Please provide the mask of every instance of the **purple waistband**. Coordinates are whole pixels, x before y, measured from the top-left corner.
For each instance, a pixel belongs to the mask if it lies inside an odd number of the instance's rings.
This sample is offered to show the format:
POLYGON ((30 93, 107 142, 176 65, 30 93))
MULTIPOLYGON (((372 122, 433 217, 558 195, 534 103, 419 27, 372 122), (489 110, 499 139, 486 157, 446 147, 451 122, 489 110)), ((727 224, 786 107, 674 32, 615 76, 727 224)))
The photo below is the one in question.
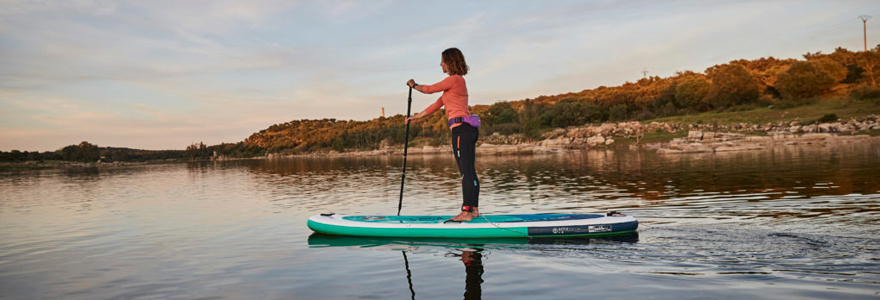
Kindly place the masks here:
POLYGON ((448 120, 448 126, 452 126, 453 124, 460 123, 466 123, 476 128, 480 127, 480 119, 478 115, 474 114, 466 117, 459 117, 453 118, 448 120))

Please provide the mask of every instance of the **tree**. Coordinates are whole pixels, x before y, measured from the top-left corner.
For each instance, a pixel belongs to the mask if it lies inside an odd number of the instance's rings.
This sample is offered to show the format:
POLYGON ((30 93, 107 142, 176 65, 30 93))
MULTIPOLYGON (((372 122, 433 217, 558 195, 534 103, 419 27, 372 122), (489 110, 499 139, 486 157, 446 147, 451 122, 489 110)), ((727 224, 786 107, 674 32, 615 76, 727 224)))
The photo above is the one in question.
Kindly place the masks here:
POLYGON ((536 101, 526 99, 519 116, 519 122, 522 126, 521 130, 526 137, 533 138, 539 137, 543 130, 549 126, 551 121, 548 114, 543 113, 546 107, 544 104, 538 103, 536 101))
POLYGON ((776 87, 784 98, 793 100, 798 99, 802 100, 824 94, 830 91, 836 84, 837 80, 823 68, 822 64, 816 61, 810 61, 806 62, 797 62, 791 65, 789 69, 779 75, 777 81, 776 87))
POLYGON ((185 151, 187 157, 193 160, 201 160, 206 159, 210 156, 211 152, 203 142, 196 144, 194 143, 188 146, 185 151))
POLYGON ((626 105, 624 104, 618 104, 609 108, 609 120, 614 121, 620 121, 625 120, 628 116, 628 110, 626 105))
POLYGON ((861 58, 859 60, 859 64, 868 76, 871 86, 877 86, 875 78, 876 74, 880 71, 878 67, 880 67, 880 45, 871 50, 866 52, 860 53, 861 58))
POLYGON ((483 121, 488 124, 493 125, 508 123, 513 123, 517 121, 517 112, 512 107, 510 102, 498 102, 489 107, 489 108, 483 116, 484 120, 483 121))
POLYGON ((706 95, 708 94, 711 83, 706 79, 702 77, 693 77, 676 85, 675 92, 675 99, 681 108, 691 108, 700 111, 708 110, 709 107, 706 101, 706 95))
POLYGON ((672 114, 675 110, 675 106, 674 102, 677 102, 676 93, 678 82, 671 82, 666 88, 662 89, 654 100, 652 107, 655 111, 663 111, 662 115, 667 116, 672 114), (672 110, 666 109, 672 107, 672 110))
POLYGON ((812 61, 810 62, 816 64, 819 68, 823 70, 827 73, 835 80, 835 84, 839 83, 847 77, 847 70, 844 65, 831 59, 832 58, 825 57, 818 60, 812 61))
POLYGON ((729 64, 720 66, 712 70, 706 70, 710 75, 712 82, 709 88, 707 96, 708 102, 717 108, 724 107, 728 107, 753 102, 760 96, 760 85, 744 67, 738 64, 729 64))
POLYGON ((89 143, 84 141, 77 145, 70 145, 65 147, 61 150, 62 154, 62 158, 67 161, 91 162, 95 162, 100 158, 100 154, 98 146, 89 143))
POLYGON ((521 126, 519 123, 519 116, 516 110, 512 107, 511 102, 498 102, 492 105, 480 114, 482 121, 483 130, 490 133, 497 132, 501 134, 512 134, 520 132, 521 126))
POLYGON ((562 128, 570 126, 583 125, 588 121, 586 117, 585 107, 583 102, 572 99, 565 99, 556 103, 548 110, 551 120, 551 126, 558 128, 562 128))

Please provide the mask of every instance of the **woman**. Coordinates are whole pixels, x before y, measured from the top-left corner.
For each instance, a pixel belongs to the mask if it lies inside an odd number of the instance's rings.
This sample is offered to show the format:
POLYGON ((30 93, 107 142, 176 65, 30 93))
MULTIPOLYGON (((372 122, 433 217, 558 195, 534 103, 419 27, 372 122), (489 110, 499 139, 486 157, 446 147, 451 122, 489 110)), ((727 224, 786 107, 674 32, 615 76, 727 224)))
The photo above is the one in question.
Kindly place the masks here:
POLYGON ((411 78, 406 84, 420 92, 427 94, 443 91, 439 99, 423 111, 406 119, 406 123, 428 116, 445 105, 449 127, 452 131, 452 143, 453 151, 462 179, 463 202, 460 213, 449 221, 470 221, 475 217, 480 216, 478 209, 479 184, 475 169, 475 148, 478 137, 478 121, 474 121, 477 116, 470 116, 468 108, 468 96, 466 84, 463 77, 469 70, 462 52, 456 48, 449 48, 442 52, 440 65, 443 72, 450 76, 433 85, 419 85, 411 78))

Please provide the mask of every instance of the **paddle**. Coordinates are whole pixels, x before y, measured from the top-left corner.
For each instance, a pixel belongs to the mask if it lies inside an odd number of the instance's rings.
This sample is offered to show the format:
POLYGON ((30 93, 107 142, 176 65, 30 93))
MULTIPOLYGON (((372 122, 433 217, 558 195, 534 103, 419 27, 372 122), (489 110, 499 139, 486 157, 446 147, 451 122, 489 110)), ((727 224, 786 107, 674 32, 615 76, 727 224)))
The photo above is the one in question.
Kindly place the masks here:
POLYGON ((403 256, 405 261, 405 265, 407 273, 407 278, 412 297, 411 299, 415 300, 415 292, 413 288, 412 279, 412 274, 410 270, 407 256, 405 250, 402 250, 403 256))
MULTIPOLYGON (((402 208, 402 203, 404 187, 406 166, 407 153, 408 149, 408 134, 410 126, 409 122, 406 122, 406 127, 404 155, 403 162, 401 182, 399 203, 397 215, 399 216, 402 208)), ((409 92, 406 118, 408 119, 410 116, 411 105, 412 99, 412 88, 410 85, 409 92)))

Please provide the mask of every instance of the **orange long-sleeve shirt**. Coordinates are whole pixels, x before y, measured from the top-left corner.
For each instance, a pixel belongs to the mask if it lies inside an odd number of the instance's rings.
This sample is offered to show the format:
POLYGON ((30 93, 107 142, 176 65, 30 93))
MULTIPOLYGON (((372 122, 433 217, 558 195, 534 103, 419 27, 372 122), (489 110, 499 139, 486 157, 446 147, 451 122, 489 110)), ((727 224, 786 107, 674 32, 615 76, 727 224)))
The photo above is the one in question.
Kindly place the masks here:
MULTIPOLYGON (((443 91, 443 93, 436 102, 427 107, 424 111, 426 116, 436 111, 441 107, 446 106, 447 120, 459 117, 465 117, 470 115, 468 108, 468 94, 466 84, 464 78, 460 75, 452 75, 435 84, 431 85, 420 85, 419 88, 422 93, 430 94, 443 91)), ((461 124, 454 124, 450 128, 457 126, 461 124)))

